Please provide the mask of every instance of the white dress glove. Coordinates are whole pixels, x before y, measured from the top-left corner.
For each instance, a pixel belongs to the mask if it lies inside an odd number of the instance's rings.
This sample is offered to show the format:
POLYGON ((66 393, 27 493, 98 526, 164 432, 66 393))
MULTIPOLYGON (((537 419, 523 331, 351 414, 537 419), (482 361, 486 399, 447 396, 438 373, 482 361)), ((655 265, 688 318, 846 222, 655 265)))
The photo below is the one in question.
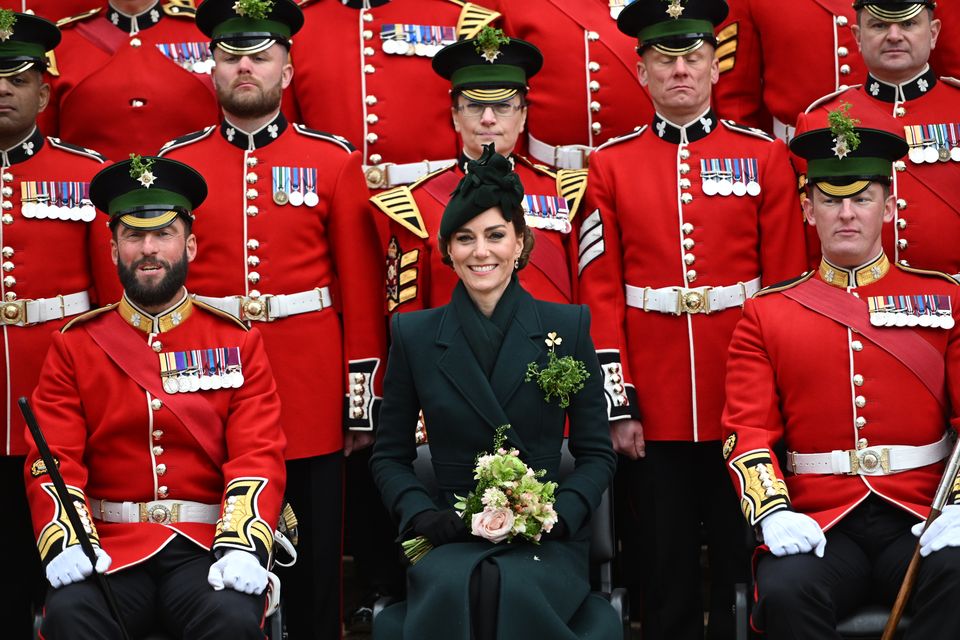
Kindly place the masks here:
POLYGON ((208 573, 208 583, 216 590, 222 590, 227 587, 243 593, 260 595, 267 585, 267 571, 260 563, 256 556, 250 552, 234 549, 227 549, 221 558, 212 565, 208 573))
POLYGON ((764 542, 775 556, 780 557, 813 551, 817 557, 823 557, 826 543, 825 535, 818 523, 809 516, 789 510, 781 510, 770 514, 760 521, 760 525, 764 542))
MULTIPOLYGON (((68 547, 52 559, 46 568, 46 577, 54 589, 76 582, 80 582, 91 575, 94 568, 79 544, 68 547)), ((94 547, 97 560, 95 569, 99 573, 105 573, 113 560, 101 547, 94 547)))
POLYGON ((960 547, 960 505, 949 505, 944 508, 940 516, 932 522, 927 530, 923 531, 923 522, 918 523, 911 528, 913 535, 918 536, 921 547, 920 552, 923 557, 929 556, 932 552, 941 550, 946 547, 960 547))

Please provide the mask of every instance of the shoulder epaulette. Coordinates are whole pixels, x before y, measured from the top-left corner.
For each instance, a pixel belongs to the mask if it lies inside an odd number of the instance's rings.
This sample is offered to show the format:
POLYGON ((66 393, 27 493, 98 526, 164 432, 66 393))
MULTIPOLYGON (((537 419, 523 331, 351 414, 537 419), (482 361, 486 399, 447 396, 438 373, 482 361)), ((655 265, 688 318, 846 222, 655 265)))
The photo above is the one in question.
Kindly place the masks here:
POLYGON ((99 7, 74 16, 66 17, 60 19, 56 21, 56 26, 61 29, 65 26, 85 20, 93 17, 100 13, 103 9, 103 7, 99 7))
POLYGON ((774 293, 793 287, 811 278, 815 274, 816 270, 805 271, 805 272, 797 277, 783 281, 779 283, 773 284, 763 288, 756 292, 753 297, 756 298, 767 294, 774 293))
POLYGON ((409 185, 403 185, 379 193, 371 197, 370 201, 380 210, 390 218, 422 239, 427 239, 429 235, 415 199, 409 185))
POLYGON ((249 327, 235 316, 203 302, 193 297, 192 303, 199 308, 212 314, 227 320, 240 327, 245 331, 249 331, 249 327))
POLYGON ((115 309, 120 304, 117 302, 112 304, 88 311, 74 318, 68 322, 61 328, 60 332, 64 333, 76 325, 94 318, 107 311, 115 309))
POLYGON ((293 124, 293 128, 299 133, 303 135, 320 139, 336 144, 351 154, 356 149, 345 137, 309 128, 301 124, 293 124))
POLYGON ((804 113, 808 113, 833 99, 850 90, 862 87, 862 84, 853 85, 847 86, 825 95, 819 98, 813 102, 805 109, 804 113))
POLYGON ((456 31, 458 39, 469 39, 477 36, 481 30, 501 16, 499 12, 468 2, 462 2, 458 0, 449 0, 453 3, 463 7, 459 16, 456 31))
POLYGON ((894 262, 896 267, 904 271, 915 274, 933 277, 938 277, 946 280, 954 284, 960 284, 957 279, 947 273, 935 270, 926 270, 908 266, 898 262, 894 262))
POLYGON ((950 76, 943 76, 938 79, 947 84, 960 89, 960 79, 955 78, 950 76))
POLYGON ((633 132, 611 138, 594 149, 593 153, 610 146, 632 139, 641 135, 648 127, 648 125, 644 125, 635 128, 633 132))
POLYGON ((583 196, 587 187, 588 173, 588 169, 560 169, 556 175, 556 181, 558 194, 565 199, 569 210, 569 221, 573 220, 583 199, 583 196))
POLYGON ((106 157, 94 150, 76 145, 64 142, 60 139, 56 137, 48 136, 47 141, 54 147, 72 153, 96 160, 101 163, 109 161, 106 157))
POLYGON ((195 3, 191 0, 171 0, 163 4, 162 9, 167 16, 195 19, 197 10, 195 3))
POLYGON ((742 133, 763 139, 770 142, 774 142, 774 138, 762 130, 757 128, 739 124, 734 121, 721 119, 721 123, 729 129, 737 132, 742 133))
POLYGON ((544 174, 552 178, 556 178, 556 171, 544 164, 540 163, 535 163, 528 158, 517 154, 513 154, 512 157, 518 162, 537 172, 544 174))
POLYGON ((719 63, 719 69, 720 73, 724 73, 733 69, 736 63, 736 55, 738 46, 739 22, 733 22, 726 27, 717 34, 717 47, 715 55, 719 63))
POLYGON ((211 125, 199 131, 193 132, 167 142, 159 149, 158 156, 162 156, 166 153, 173 150, 196 142, 210 136, 217 127, 216 125, 211 125))

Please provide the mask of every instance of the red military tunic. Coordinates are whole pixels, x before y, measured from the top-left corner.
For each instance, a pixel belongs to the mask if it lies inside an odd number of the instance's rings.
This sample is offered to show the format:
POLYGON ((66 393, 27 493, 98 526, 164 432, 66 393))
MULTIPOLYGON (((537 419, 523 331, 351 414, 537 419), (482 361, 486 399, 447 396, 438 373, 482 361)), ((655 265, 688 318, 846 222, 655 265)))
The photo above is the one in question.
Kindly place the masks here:
POLYGON ((789 506, 814 518, 826 531, 872 492, 925 519, 943 469, 941 462, 889 475, 812 474, 786 475, 772 449, 782 438, 789 452, 806 453, 876 449, 896 445, 921 446, 937 442, 951 423, 955 430, 960 424, 956 408, 960 405, 960 332, 956 329, 913 327, 877 327, 880 332, 915 332, 945 359, 949 406, 941 406, 926 385, 903 362, 872 340, 788 297, 789 289, 812 277, 849 291, 862 301, 862 319, 868 316, 868 296, 943 296, 951 299, 953 318, 959 317, 960 289, 952 280, 940 274, 890 267, 885 256, 879 258, 853 272, 824 264, 818 272, 750 300, 731 340, 726 387, 727 403, 723 419, 724 455, 748 520, 754 524, 769 513, 789 506))
MULTIPOLYGON (((442 215, 453 191, 464 175, 461 168, 468 161, 462 155, 459 163, 407 187, 400 187, 377 194, 371 200, 385 216, 376 217, 386 259, 386 309, 388 313, 438 307, 449 303, 451 294, 459 279, 451 267, 443 263, 437 240, 442 215)), ((514 155, 516 171, 524 187, 526 219, 535 236, 534 248, 529 263, 519 274, 521 285, 537 299, 561 303, 574 303, 576 295, 576 242, 572 229, 586 184, 586 171, 562 171, 558 173, 514 155)))
POLYGON ((30 11, 34 14, 54 22, 66 17, 78 15, 98 5, 98 0, 0 0, 0 8, 7 9, 18 12, 30 11))
POLYGON ((787 5, 767 0, 732 0, 728 18, 721 26, 719 32, 725 44, 718 52, 724 71, 714 92, 714 103, 721 116, 767 129, 770 114, 780 122, 773 128, 777 137, 783 137, 785 126, 793 127, 799 114, 816 99, 864 76, 866 71, 851 29, 856 22, 851 0, 794 0, 787 5))
POLYGON ((92 286, 87 240, 95 210, 89 202, 83 205, 90 179, 100 168, 103 158, 91 151, 65 144, 55 138, 44 138, 36 127, 21 144, 1 152, 3 165, 0 171, 0 243, 3 262, 0 283, 0 324, 3 334, 1 366, 5 396, 3 455, 24 455, 27 451, 24 435, 25 424, 15 403, 19 397, 30 395, 37 382, 52 332, 61 326, 64 318, 90 310, 89 291, 92 286), (39 211, 37 201, 48 193, 55 208, 45 205, 39 211), (27 326, 23 325, 22 306, 26 304, 27 326), (58 298, 61 294, 66 303, 62 314, 58 298))
POLYGON ((194 229, 203 247, 187 278, 192 290, 205 297, 231 297, 232 310, 246 320, 257 319, 257 306, 271 305, 271 317, 282 308, 294 313, 259 325, 276 377, 282 403, 288 460, 327 454, 343 448, 343 428, 372 431, 379 406, 385 344, 381 297, 383 267, 358 155, 343 139, 291 124, 281 115, 254 134, 247 134, 226 122, 167 144, 161 154, 195 167, 204 177, 213 196, 199 209, 194 229), (276 204, 295 193, 303 195, 303 205, 276 204), (299 299, 265 301, 279 294, 300 294, 299 299), (305 297, 324 306, 300 307, 305 297), (245 297, 239 305, 235 296, 245 297))
POLYGON ((50 104, 40 117, 41 128, 75 143, 96 149, 113 160, 126 159, 130 153, 153 154, 165 141, 201 128, 218 117, 219 112, 209 71, 211 62, 207 38, 196 28, 191 11, 170 3, 158 4, 133 20, 110 8, 62 25, 63 39, 55 53, 50 104), (182 64, 197 70, 188 71, 182 64))
MULTIPOLYGON (((647 440, 700 441, 719 440, 723 379, 728 341, 740 314, 739 303, 757 286, 756 279, 774 283, 803 270, 804 240, 792 171, 783 142, 772 141, 764 133, 719 120, 711 110, 682 129, 657 116, 652 125, 600 147, 591 160, 579 248, 580 302, 590 305, 594 317, 592 333, 604 374, 610 420, 632 418, 641 420, 647 440), (643 294, 628 307, 625 286, 642 288, 730 287, 726 310, 682 313, 681 294, 670 291, 643 294), (738 171, 741 182, 750 175, 761 189, 756 195, 704 195, 715 190, 701 170, 701 163, 736 166, 744 158, 754 167, 738 171), (665 301, 660 312, 654 310, 661 295, 665 301)), ((697 296, 682 295, 695 312, 697 296)))
POLYGON ((954 2, 942 1, 938 2, 934 13, 935 17, 941 20, 942 26, 936 47, 931 53, 930 63, 940 73, 948 77, 960 78, 960 29, 960 4, 954 2))
MULTIPOLYGON (((187 298, 160 316, 151 316, 126 301, 92 312, 55 335, 32 405, 62 476, 86 514, 95 541, 113 558, 110 573, 143 561, 158 551, 175 534, 184 535, 202 547, 235 548, 254 552, 266 564, 279 514, 285 484, 284 445, 276 387, 259 333, 213 310, 204 309, 187 298), (239 348, 239 364, 243 379, 240 387, 169 394, 161 387, 161 356, 177 352, 239 348), (217 522, 104 522, 97 506, 100 500, 119 502, 189 501, 212 506, 217 522), (200 403, 205 411, 182 409, 185 403, 200 403), (107 334, 122 356, 104 346, 107 334), (146 383, 138 383, 135 371, 145 371, 146 383), (128 343, 135 349, 122 351, 128 343)), ((27 489, 40 555, 45 563, 76 540, 33 442, 25 470, 27 489)), ((153 520, 163 520, 149 503, 141 512, 153 520)), ((160 504, 173 511, 170 502, 160 504)))
POLYGON ((364 166, 377 166, 367 172, 369 188, 384 188, 409 183, 445 165, 437 161, 452 161, 458 155, 458 139, 450 124, 449 82, 431 71, 432 52, 442 44, 473 36, 500 15, 477 5, 453 0, 399 0, 364 9, 334 0, 320 0, 304 5, 305 26, 294 38, 292 57, 295 68, 293 91, 304 124, 342 135, 359 148, 364 166), (402 45, 391 34, 411 31, 410 42, 422 37, 420 27, 438 41, 419 47, 420 54, 412 53, 416 47, 408 41, 402 45), (395 168, 388 172, 384 164, 420 163, 400 176, 395 168), (399 46, 411 52, 410 56, 398 51, 399 46))
POLYGON ((526 151, 535 159, 550 165, 571 168, 587 167, 581 151, 587 151, 652 119, 654 108, 648 94, 638 81, 636 41, 620 32, 611 14, 608 0, 500 0, 504 29, 509 36, 526 40, 539 47, 544 56, 544 67, 530 82, 532 90, 527 125, 530 137, 551 146, 583 145, 581 149, 571 149, 557 155, 529 140, 526 151))
MULTIPOLYGON (((883 232, 883 248, 894 260, 915 267, 960 274, 960 193, 956 190, 960 179, 960 81, 938 80, 932 70, 927 71, 899 88, 879 81, 868 75, 864 85, 859 85, 816 102, 798 120, 797 133, 829 126, 827 116, 829 111, 838 109, 841 103, 851 103, 850 113, 861 122, 861 126, 885 130, 917 143, 909 158, 895 162, 892 186, 898 205, 894 224, 886 225, 883 232), (931 130, 943 140, 940 147, 948 153, 953 149, 956 160, 939 161, 936 155, 937 137, 931 130), (924 139, 934 155, 931 162, 923 162, 924 139), (918 126, 922 128, 919 138, 913 134, 918 126)), ((814 261, 819 260, 819 244, 814 233, 808 232, 808 248, 814 261)), ((805 161, 794 159, 798 170, 805 171, 805 161)))

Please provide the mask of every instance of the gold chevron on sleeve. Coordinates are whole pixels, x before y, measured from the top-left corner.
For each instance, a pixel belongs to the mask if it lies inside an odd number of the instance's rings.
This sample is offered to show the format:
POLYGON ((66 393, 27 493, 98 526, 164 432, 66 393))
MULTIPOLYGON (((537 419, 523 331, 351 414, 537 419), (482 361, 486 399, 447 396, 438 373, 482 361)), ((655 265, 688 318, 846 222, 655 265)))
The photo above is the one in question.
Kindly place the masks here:
POLYGON ((264 478, 246 477, 232 480, 226 488, 221 517, 217 522, 214 546, 243 549, 254 553, 263 552, 268 555, 272 549, 273 535, 271 528, 262 518, 259 513, 259 498, 268 481, 264 478))
POLYGON ((469 39, 475 37, 484 28, 502 15, 498 12, 468 2, 464 4, 458 20, 457 29, 457 35, 459 39, 469 39))
POLYGON ((371 202, 393 220, 422 239, 427 239, 429 235, 426 229, 423 219, 413 195, 409 187, 405 185, 376 194, 370 198, 371 202))
POLYGON ((735 22, 726 27, 717 34, 718 45, 715 54, 719 63, 719 68, 721 74, 734 68, 736 61, 736 54, 739 42, 738 38, 739 24, 735 22))
POLYGON ((770 451, 766 449, 756 449, 738 456, 728 463, 739 479, 742 511, 750 524, 755 526, 766 514, 791 506, 786 483, 776 475, 770 451))
MULTIPOLYGON (((50 522, 44 526, 38 537, 37 544, 42 562, 46 562, 68 547, 79 544, 79 539, 76 532, 72 526, 64 507, 52 483, 43 483, 41 486, 49 495, 54 504, 54 515, 50 522)), ((73 486, 67 488, 92 544, 99 546, 99 536, 88 509, 83 491, 73 486)))
POLYGON ((557 190, 558 194, 566 200, 569 211, 569 220, 573 220, 583 199, 587 183, 588 170, 584 169, 562 169, 557 172, 556 178, 557 190))

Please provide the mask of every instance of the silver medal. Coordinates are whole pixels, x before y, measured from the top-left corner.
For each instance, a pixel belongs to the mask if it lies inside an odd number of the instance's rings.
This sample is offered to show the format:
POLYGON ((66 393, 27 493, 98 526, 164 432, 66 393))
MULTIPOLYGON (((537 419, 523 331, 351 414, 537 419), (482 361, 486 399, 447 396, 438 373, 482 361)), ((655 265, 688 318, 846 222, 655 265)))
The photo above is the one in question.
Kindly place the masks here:
POLYGON ((316 207, 319 203, 319 197, 315 191, 308 191, 303 197, 303 204, 308 207, 316 207))
POLYGON ((761 192, 761 187, 759 183, 754 180, 750 180, 747 184, 746 188, 747 194, 754 197, 758 196, 761 192))

